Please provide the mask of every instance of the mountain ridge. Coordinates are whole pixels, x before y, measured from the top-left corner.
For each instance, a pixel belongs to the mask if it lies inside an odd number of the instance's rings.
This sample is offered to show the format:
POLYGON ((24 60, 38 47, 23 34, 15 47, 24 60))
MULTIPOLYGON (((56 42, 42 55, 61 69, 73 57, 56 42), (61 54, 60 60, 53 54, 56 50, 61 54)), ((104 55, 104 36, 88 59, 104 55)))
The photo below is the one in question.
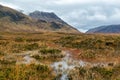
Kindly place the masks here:
POLYGON ((66 24, 68 23, 65 22, 60 18, 53 12, 45 12, 36 10, 36 11, 30 13, 29 16, 33 18, 43 20, 49 22, 54 22, 56 21, 66 24))
POLYGON ((102 26, 90 29, 85 33, 120 33, 120 24, 116 24, 114 25, 110 25, 102 26))
POLYGON ((78 30, 68 25, 64 25, 64 26, 61 24, 54 22, 50 22, 43 20, 37 20, 33 18, 28 15, 26 15, 18 11, 11 8, 0 5, 0 32, 41 32, 48 31, 55 32, 53 31, 58 32, 72 32, 70 33, 74 32, 72 33, 76 32, 80 32, 78 30))
POLYGON ((78 30, 76 29, 75 28, 71 26, 60 18, 53 12, 47 12, 39 11, 35 11, 33 12, 32 12, 28 15, 34 19, 41 20, 47 22, 49 22, 53 25, 51 26, 55 26, 53 27, 59 29, 63 27, 65 27, 63 26, 70 27, 72 29, 78 30))

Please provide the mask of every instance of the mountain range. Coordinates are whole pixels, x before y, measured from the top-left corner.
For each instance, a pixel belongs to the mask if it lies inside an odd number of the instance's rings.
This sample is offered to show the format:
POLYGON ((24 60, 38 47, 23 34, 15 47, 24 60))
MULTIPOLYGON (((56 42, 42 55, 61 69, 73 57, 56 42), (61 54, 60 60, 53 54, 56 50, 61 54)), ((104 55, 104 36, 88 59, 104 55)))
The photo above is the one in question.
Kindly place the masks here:
POLYGON ((91 29, 86 32, 87 33, 120 33, 120 25, 119 24, 117 25, 112 25, 102 26, 91 29))
POLYGON ((53 13, 43 12, 37 11, 33 12, 28 15, 22 13, 18 11, 11 8, 0 5, 0 32, 39 32, 43 31, 42 32, 46 31, 59 32, 65 32, 76 33, 76 32, 78 33, 79 31, 65 22, 61 19, 54 13, 52 12, 53 13))
MULTIPOLYGON (((15 10, 11 8, 0 5, 0 32, 31 32, 29 33, 36 32, 44 32, 48 31, 55 32, 62 32, 75 33, 79 33, 79 31, 75 28, 71 26, 56 15, 55 13, 51 12, 46 12, 36 11, 32 12, 27 15, 19 11, 15 10)), ((85 33, 120 33, 120 24, 116 25, 110 25, 102 26, 91 29, 90 29, 85 33)))

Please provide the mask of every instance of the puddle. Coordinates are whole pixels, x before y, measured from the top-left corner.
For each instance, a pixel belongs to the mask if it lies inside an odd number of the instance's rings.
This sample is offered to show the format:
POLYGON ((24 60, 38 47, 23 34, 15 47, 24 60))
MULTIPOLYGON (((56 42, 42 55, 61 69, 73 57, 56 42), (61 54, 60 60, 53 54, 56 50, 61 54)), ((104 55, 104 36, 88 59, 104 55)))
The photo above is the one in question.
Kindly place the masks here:
POLYGON ((81 60, 76 60, 72 59, 71 55, 68 53, 66 53, 66 55, 61 61, 57 62, 55 62, 51 65, 54 70, 54 71, 58 77, 60 74, 60 78, 55 80, 69 80, 68 75, 70 71, 76 67, 83 67, 90 66, 91 67, 100 65, 98 66, 107 66, 107 63, 92 63, 81 60))

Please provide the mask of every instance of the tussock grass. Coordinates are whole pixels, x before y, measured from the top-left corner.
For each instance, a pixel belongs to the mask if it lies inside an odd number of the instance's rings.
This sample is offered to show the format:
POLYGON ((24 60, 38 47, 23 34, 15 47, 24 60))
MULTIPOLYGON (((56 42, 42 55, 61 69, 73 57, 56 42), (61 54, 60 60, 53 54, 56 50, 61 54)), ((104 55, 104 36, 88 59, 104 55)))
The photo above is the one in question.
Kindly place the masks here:
POLYGON ((52 73, 52 70, 49 65, 55 61, 57 61, 61 60, 64 56, 65 55, 61 54, 63 50, 68 50, 68 51, 77 49, 80 52, 73 52, 74 54, 73 53, 74 56, 78 55, 77 58, 78 59, 82 59, 94 62, 101 61, 109 63, 109 66, 107 67, 98 66, 89 68, 78 67, 73 70, 70 71, 72 72, 68 75, 70 80, 115 80, 119 80, 120 78, 120 69, 119 65, 120 53, 120 35, 118 34, 111 35, 95 34, 72 34, 56 32, 50 32, 46 33, 0 33, 0 80, 47 80, 53 80, 55 79, 55 75, 50 73, 52 73), (36 53, 32 53, 31 57, 42 63, 43 64, 37 64, 21 65, 17 65, 15 64, 19 56, 13 56, 13 59, 6 57, 10 57, 10 55, 22 54, 23 52, 30 51, 35 51, 37 50, 38 51, 36 55, 36 53))

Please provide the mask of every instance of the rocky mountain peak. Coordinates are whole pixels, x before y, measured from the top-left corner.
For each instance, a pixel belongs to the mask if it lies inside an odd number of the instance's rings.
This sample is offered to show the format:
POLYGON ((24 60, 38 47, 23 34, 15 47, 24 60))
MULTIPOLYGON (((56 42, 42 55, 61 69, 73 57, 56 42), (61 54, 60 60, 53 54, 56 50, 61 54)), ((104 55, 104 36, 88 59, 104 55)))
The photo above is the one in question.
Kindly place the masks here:
POLYGON ((31 16, 33 18, 47 21, 48 22, 58 22, 64 24, 68 24, 66 23, 53 12, 45 12, 39 11, 35 11, 29 14, 29 16, 31 16))

